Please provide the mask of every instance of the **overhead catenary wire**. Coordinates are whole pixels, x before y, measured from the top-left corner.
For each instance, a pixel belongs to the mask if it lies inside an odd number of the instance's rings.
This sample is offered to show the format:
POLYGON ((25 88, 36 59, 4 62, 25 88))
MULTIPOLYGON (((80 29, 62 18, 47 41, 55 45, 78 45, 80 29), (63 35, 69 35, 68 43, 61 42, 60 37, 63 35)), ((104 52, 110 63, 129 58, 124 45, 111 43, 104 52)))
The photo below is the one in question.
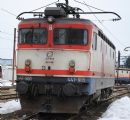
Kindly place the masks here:
POLYGON ((47 7, 56 3, 60 1, 58 0, 54 2, 49 4, 36 9, 29 11, 32 12, 33 12, 43 8, 47 7))
POLYGON ((10 40, 14 40, 12 39, 10 39, 3 37, 0 36, 0 38, 4 40, 10 41, 13 42, 10 40))
MULTIPOLYGON (((85 3, 86 5, 90 7, 100 11, 105 12, 104 10, 97 8, 93 6, 89 5, 85 3)), ((84 5, 84 3, 80 2, 81 1, 74 0, 74 1, 84 5)))
MULTIPOLYGON (((3 8, 1 8, 1 11, 3 11, 15 17, 16 18, 18 16, 13 13, 3 8)), ((11 28, 15 28, 14 27, 13 25, 10 25, 6 23, 6 25, 4 22, 5 25, 11 28)), ((12 34, 6 33, 0 30, 0 32, 5 34, 12 35, 14 34, 12 34)), ((2 23, 1 23, 2 25, 4 24, 2 23)))
POLYGON ((1 33, 12 36, 14 34, 12 34, 5 32, 4 32, 0 30, 0 34, 1 33))
MULTIPOLYGON (((111 21, 109 20, 99 20, 97 16, 94 14, 93 14, 97 20, 109 33, 117 40, 118 40, 118 41, 121 45, 126 46, 122 44, 117 38, 107 27, 102 24, 103 21, 111 21)), ((87 6, 88 7, 90 11, 92 11, 91 8, 104 12, 106 12, 104 10, 97 8, 93 6, 89 5, 84 2, 85 3, 79 2, 81 1, 74 0, 74 1, 87 6)), ((31 12, 41 9, 56 3, 60 1, 58 0, 54 2, 49 4, 33 10, 31 12)), ((14 14, 9 11, 2 8, 1 10, 12 15, 16 17, 17 15, 14 14)), ((12 35, 14 34, 10 34, 5 32, 0 31, 0 32, 8 35, 12 35)), ((93 19, 93 21, 94 21, 94 20, 93 19)), ((95 19, 95 21, 96 21, 96 20, 95 19)))
MULTIPOLYGON (((83 5, 85 5, 89 7, 90 9, 90 7, 94 9, 98 10, 103 13, 108 13, 108 12, 103 10, 95 7, 87 4, 85 3, 83 3, 77 0, 74 0, 74 1, 83 5)), ((114 14, 113 13, 117 16, 119 17, 116 19, 112 19, 102 20, 98 20, 102 22, 107 21, 114 21, 121 20, 121 17, 117 14, 113 12, 109 12, 110 13, 114 14)), ((93 12, 94 15, 96 12, 93 12)), ((97 20, 93 20, 91 21, 95 21, 97 20)), ((101 14, 101 13, 100 12, 100 14, 101 14)))
POLYGON ((17 17, 18 16, 13 13, 7 10, 2 8, 1 10, 13 16, 17 17))
MULTIPOLYGON (((121 43, 119 44, 123 46, 123 47, 127 46, 123 44, 111 31, 101 22, 95 14, 93 14, 94 16, 97 20, 102 26, 105 30, 106 28, 106 30, 110 35, 111 33, 111 35, 114 39, 115 40, 119 43, 121 43)), ((90 7, 90 6, 87 5, 85 1, 84 0, 84 5, 86 5, 91 12, 93 12, 90 7)), ((83 4, 83 3, 82 2, 82 4, 83 4)))
MULTIPOLYGON (((14 24, 14 26, 3 22, 4 23, 0 23, 4 28, 5 28, 9 27, 7 28, 12 29, 16 27, 14 24)), ((11 31, 12 31, 12 30, 11 29, 11 31)))

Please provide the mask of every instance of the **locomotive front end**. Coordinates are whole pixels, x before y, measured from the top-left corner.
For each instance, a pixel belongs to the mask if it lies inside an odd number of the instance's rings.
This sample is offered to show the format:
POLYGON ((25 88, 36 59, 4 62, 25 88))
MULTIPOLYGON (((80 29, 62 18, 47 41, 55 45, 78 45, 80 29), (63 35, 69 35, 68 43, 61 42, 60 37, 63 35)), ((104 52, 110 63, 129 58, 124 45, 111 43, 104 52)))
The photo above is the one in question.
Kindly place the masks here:
POLYGON ((98 27, 89 20, 84 19, 80 19, 80 12, 76 12, 81 8, 74 8, 65 4, 61 3, 57 3, 57 7, 52 7, 46 8, 44 14, 44 18, 42 12, 25 12, 20 14, 19 16, 25 13, 32 13, 35 17, 37 14, 39 18, 22 19, 18 26, 19 30, 18 44, 17 49, 17 81, 16 89, 19 95, 22 107, 23 110, 28 111, 48 113, 77 113, 87 107, 91 102, 96 101, 107 98, 111 95, 114 84, 114 78, 113 78, 115 58, 115 47, 110 41, 102 32, 98 27), (69 15, 73 15, 73 18, 70 18, 69 15), (104 63, 107 61, 108 65, 104 63), (111 50, 108 53, 107 50, 111 50))
POLYGON ((21 100, 22 108, 26 108, 26 110, 30 110, 37 111, 39 110, 43 112, 58 113, 77 113, 82 107, 88 99, 88 95, 87 82, 85 77, 91 74, 90 69, 90 62, 91 55, 89 51, 90 49, 90 43, 92 31, 92 26, 88 20, 77 19, 71 18, 63 18, 64 12, 59 9, 51 8, 46 8, 45 13, 46 17, 41 19, 42 18, 36 19, 28 19, 22 20, 19 26, 19 35, 17 55, 17 90, 20 96, 21 100), (59 15, 54 11, 59 11, 59 15))

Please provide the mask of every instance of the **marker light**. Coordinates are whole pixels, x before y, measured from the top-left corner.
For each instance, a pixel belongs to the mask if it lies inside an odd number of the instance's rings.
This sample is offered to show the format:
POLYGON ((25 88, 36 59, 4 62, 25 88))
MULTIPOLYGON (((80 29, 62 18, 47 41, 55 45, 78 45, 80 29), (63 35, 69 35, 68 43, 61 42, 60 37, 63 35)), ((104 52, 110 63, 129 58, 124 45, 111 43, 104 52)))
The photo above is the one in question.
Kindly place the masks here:
POLYGON ((27 59, 26 61, 25 59, 25 71, 28 73, 32 72, 31 71, 31 60, 27 59))
POLYGON ((74 74, 75 72, 75 61, 73 60, 72 59, 69 63, 69 70, 70 74, 74 74))
POLYGON ((31 71, 31 67, 29 66, 25 66, 25 71, 28 73, 32 72, 31 71))
POLYGON ((69 73, 72 74, 76 73, 75 72, 75 68, 70 67, 69 69, 69 73))

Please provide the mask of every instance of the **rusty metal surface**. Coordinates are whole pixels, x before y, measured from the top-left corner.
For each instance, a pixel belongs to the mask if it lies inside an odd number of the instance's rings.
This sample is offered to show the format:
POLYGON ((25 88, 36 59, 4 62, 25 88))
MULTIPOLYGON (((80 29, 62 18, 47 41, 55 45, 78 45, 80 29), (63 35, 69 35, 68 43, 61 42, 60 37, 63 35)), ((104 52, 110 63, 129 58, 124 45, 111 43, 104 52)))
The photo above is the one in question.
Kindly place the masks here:
POLYGON ((44 96, 40 96, 37 98, 26 98, 29 96, 21 96, 20 99, 21 97, 20 103, 21 101, 21 105, 23 109, 23 110, 32 111, 36 112, 39 111, 43 113, 78 113, 80 109, 81 105, 82 107, 84 102, 85 101, 89 98, 85 97, 69 97, 65 98, 59 97, 54 96, 50 98, 44 96))

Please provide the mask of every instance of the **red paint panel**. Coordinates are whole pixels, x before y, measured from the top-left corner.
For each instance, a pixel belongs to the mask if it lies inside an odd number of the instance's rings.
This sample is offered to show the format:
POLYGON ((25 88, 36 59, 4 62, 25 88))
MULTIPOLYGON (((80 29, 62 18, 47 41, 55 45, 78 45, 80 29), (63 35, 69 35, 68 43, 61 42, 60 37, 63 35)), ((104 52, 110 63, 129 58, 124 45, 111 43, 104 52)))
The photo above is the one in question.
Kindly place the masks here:
MULTIPOLYGON (((32 69, 32 72, 29 74, 47 74, 50 75, 48 74, 53 75, 70 75, 69 70, 42 70, 36 69, 32 69)), ((89 71, 76 71, 74 75, 90 75, 93 74, 89 71)), ((17 74, 26 74, 28 73, 24 70, 26 69, 17 69, 17 74)))
POLYGON ((44 24, 38 23, 31 22, 27 23, 23 23, 19 24, 19 29, 22 28, 20 29, 25 28, 47 28, 48 26, 48 24, 44 24))
POLYGON ((17 47, 18 49, 22 49, 26 48, 24 49, 28 48, 30 49, 37 48, 39 49, 44 48, 48 48, 48 47, 47 43, 46 45, 36 44, 30 44, 32 45, 28 44, 18 44, 17 47))
POLYGON ((79 22, 71 22, 69 23, 59 23, 53 24, 53 28, 79 28, 83 29, 87 28, 90 29, 87 27, 90 27, 91 29, 92 25, 91 24, 87 24, 79 22))
POLYGON ((23 49, 30 48, 28 49, 36 48, 40 49, 41 48, 56 48, 71 49, 83 49, 88 50, 92 47, 91 46, 92 30, 93 26, 89 24, 79 23, 81 22, 69 23, 58 23, 54 24, 42 23, 34 23, 33 21, 28 23, 23 23, 19 24, 19 28, 40 28, 38 27, 43 28, 47 28, 48 30, 48 43, 45 45, 37 45, 31 44, 33 45, 25 44, 18 44, 18 49, 23 49), (89 36, 88 41, 88 45, 54 45, 53 42, 53 31, 56 28, 76 28, 89 30, 88 31, 89 36), (52 25, 53 30, 50 30, 49 29, 49 25, 52 25))
MULTIPOLYGON (((28 73, 24 70, 26 69, 17 69, 17 74, 37 74, 41 75, 39 74, 52 75, 71 75, 69 71, 70 70, 44 70, 36 69, 32 69, 31 73, 28 73)), ((72 75, 85 76, 103 76, 103 74, 98 72, 88 71, 84 71, 79 70, 75 71, 76 72, 72 75)), ((105 77, 115 77, 110 75, 111 74, 106 74, 105 77)))

